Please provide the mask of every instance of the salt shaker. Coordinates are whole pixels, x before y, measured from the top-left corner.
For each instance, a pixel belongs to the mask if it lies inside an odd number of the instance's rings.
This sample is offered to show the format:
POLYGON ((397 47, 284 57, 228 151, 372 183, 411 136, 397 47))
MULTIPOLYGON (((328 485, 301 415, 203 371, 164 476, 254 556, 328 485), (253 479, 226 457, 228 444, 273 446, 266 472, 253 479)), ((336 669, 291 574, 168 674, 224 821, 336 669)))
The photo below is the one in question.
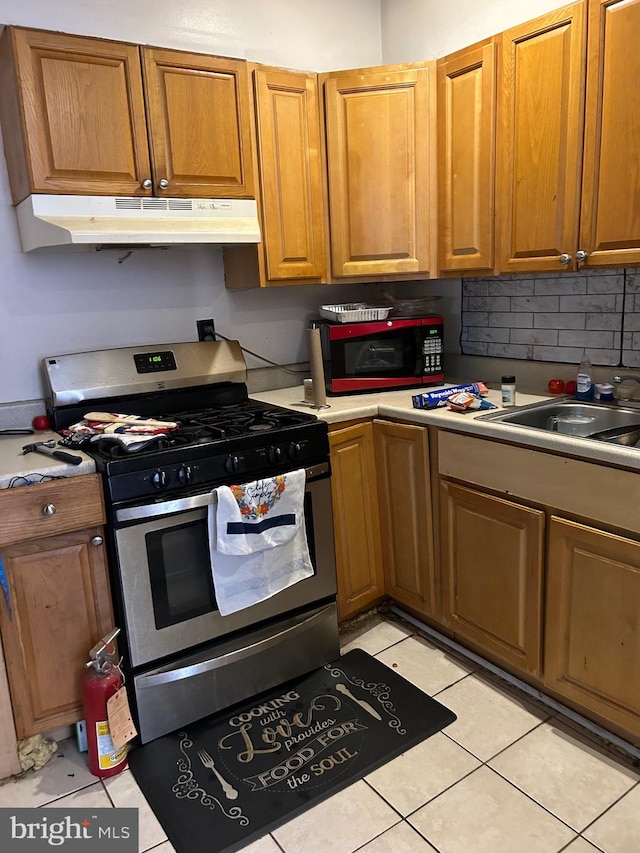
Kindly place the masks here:
POLYGON ((516 406, 516 381, 515 376, 510 375, 508 376, 502 376, 501 382, 502 404, 502 408, 516 406))

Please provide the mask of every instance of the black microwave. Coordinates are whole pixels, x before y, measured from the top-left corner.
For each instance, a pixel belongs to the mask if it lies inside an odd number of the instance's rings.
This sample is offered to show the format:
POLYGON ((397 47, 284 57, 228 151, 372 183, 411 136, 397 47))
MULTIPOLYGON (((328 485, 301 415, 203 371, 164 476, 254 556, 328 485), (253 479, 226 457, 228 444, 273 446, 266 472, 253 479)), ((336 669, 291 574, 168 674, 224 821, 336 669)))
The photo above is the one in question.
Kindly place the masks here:
POLYGON ((428 385, 444 384, 443 361, 443 317, 434 315, 422 318, 388 319, 368 322, 338 323, 323 321, 318 323, 320 329, 324 375, 327 395, 336 395, 397 389, 428 385))

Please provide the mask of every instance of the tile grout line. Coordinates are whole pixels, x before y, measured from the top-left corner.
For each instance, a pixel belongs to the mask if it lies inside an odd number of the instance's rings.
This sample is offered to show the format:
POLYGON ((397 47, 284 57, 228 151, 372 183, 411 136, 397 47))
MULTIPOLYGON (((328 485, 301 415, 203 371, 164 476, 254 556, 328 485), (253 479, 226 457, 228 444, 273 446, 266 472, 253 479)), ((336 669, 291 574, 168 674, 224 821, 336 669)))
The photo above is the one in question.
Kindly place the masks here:
MULTIPOLYGON (((567 823, 568 822, 550 810, 550 808, 541 803, 537 800, 532 795, 520 788, 511 780, 502 774, 496 769, 487 764, 485 766, 516 790, 525 796, 535 804, 579 836, 587 827, 600 818, 609 807, 602 812, 595 820, 588 824, 581 830, 579 830, 567 823)), ((626 795, 627 791, 622 796, 626 795)))
MULTIPOLYGON (((625 792, 612 803, 596 818, 588 824, 581 830, 581 834, 587 830, 608 813, 615 806, 635 789, 640 786, 640 781, 637 781, 632 787, 625 792)), ((588 839, 584 839, 593 844, 595 843, 588 839)))

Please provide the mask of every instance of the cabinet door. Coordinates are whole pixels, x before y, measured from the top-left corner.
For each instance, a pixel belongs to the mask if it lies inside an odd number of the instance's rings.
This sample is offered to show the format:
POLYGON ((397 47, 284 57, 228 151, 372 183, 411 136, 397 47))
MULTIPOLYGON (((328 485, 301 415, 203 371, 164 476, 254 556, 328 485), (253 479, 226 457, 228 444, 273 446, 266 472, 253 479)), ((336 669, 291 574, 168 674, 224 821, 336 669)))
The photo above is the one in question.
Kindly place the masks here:
POLYGON ((308 279, 325 279, 325 233, 320 123, 316 75, 284 71, 258 70, 254 72, 258 152, 263 220, 263 239, 266 256, 267 279, 275 281, 285 279, 307 283, 308 279))
POLYGON ((640 562, 640 543, 555 517, 551 519, 548 563, 545 652, 545 685, 622 728, 636 740, 640 735, 640 562))
POLYGON ((83 718, 81 682, 89 651, 99 638, 114 627, 102 527, 9 546, 2 553, 9 586, 10 611, 3 595, 0 604, 0 625, 5 653, 17 735, 22 738, 74 723, 83 718))
POLYGON ((434 269, 429 255, 436 245, 431 236, 431 205, 435 203, 432 156, 436 155, 432 127, 435 120, 435 69, 433 65, 419 69, 328 77, 324 83, 325 92, 332 272, 335 277, 423 273, 434 269))
POLYGON ((431 496, 428 433, 427 428, 375 420, 374 427, 385 589, 388 595, 421 614, 434 617, 436 606, 432 509, 431 496))
POLYGON ((31 193, 54 193, 108 195, 144 195, 150 192, 142 188, 142 181, 150 177, 148 146, 139 51, 134 45, 39 31, 7 28, 2 36, 0 70, 3 81, 0 97, 4 140, 14 205, 31 193))
POLYGON ((640 54, 640 0, 591 0, 589 8, 587 77, 584 156, 580 248, 588 254, 586 265, 590 267, 602 265, 637 266, 640 262, 640 206, 638 202, 640 163, 640 54))
POLYGON ((445 618, 456 636, 468 640, 490 656, 519 669, 535 674, 539 673, 544 517, 543 512, 447 482, 442 482, 440 496, 441 544, 445 618))
POLYGON ((583 133, 585 42, 585 12, 582 2, 556 10, 534 21, 506 31, 502 36, 502 59, 498 130, 498 150, 500 159, 498 169, 497 221, 500 225, 499 271, 507 273, 544 270, 561 271, 571 264, 577 249, 583 133))
POLYGON ((211 197, 253 197, 253 169, 251 155, 250 116, 247 64, 242 61, 154 48, 143 48, 142 52, 155 194, 166 196, 211 197))
POLYGON ((373 433, 373 425, 369 422, 330 432, 332 474, 331 478, 338 587, 338 611, 340 619, 346 619, 374 604, 384 596, 384 581, 382 564, 373 433))
POLYGON ((491 42, 463 50, 438 62, 438 186, 439 208, 439 268, 443 271, 493 270, 494 262, 494 175, 496 76, 496 45, 491 42))

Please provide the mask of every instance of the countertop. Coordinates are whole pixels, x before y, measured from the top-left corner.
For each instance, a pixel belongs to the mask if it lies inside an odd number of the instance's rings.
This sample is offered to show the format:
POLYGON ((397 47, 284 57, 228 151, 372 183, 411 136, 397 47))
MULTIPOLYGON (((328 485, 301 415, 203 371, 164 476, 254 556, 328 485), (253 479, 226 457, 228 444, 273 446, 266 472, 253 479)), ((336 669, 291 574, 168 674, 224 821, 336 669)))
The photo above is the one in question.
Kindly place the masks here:
MULTIPOLYGON (((486 411, 459 413, 444 407, 429 410, 413 408, 412 396, 421 390, 416 388, 382 393, 327 397, 328 408, 317 411, 304 402, 302 385, 251 395, 255 399, 292 409, 311 412, 330 424, 361 418, 384 417, 422 425, 431 425, 549 451, 624 468, 640 470, 640 448, 627 447, 526 427, 498 423, 481 419, 486 411)), ((550 395, 518 393, 516 403, 521 406, 552 399, 550 395)), ((501 408, 501 391, 491 389, 486 399, 501 408)), ((448 383, 441 387, 453 387, 448 383)))
MULTIPOLYGON (((303 387, 299 385, 277 390, 251 394, 252 398, 294 410, 309 412, 330 424, 375 417, 390 418, 420 425, 432 425, 457 431, 518 444, 624 468, 640 470, 640 449, 609 444, 530 428, 507 425, 480 419, 485 412, 456 413, 445 407, 430 410, 413 408, 412 396, 420 391, 414 388, 405 390, 335 397, 327 397, 328 408, 317 411, 303 401, 303 387)), ((83 462, 76 466, 61 462, 36 453, 22 454, 22 446, 30 442, 60 438, 55 432, 38 432, 31 436, 0 436, 0 488, 8 488, 14 477, 24 477, 30 482, 38 482, 40 475, 71 477, 95 472, 95 464, 91 457, 75 449, 71 452, 82 457, 83 462)), ((517 393, 517 405, 521 406, 550 399, 549 395, 517 393)), ((501 393, 491 389, 487 398, 501 409, 501 393)), ((447 383, 444 387, 452 387, 452 383, 447 383)))
POLYGON ((0 488, 8 488, 14 478, 25 478, 30 482, 39 482, 41 474, 56 477, 70 477, 93 473, 95 472, 95 464, 91 457, 75 449, 59 448, 83 458, 81 465, 74 465, 56 460, 41 454, 32 452, 22 456, 22 449, 25 444, 53 439, 57 441, 60 437, 57 433, 49 431, 38 431, 32 435, 10 436, 0 435, 0 488))

